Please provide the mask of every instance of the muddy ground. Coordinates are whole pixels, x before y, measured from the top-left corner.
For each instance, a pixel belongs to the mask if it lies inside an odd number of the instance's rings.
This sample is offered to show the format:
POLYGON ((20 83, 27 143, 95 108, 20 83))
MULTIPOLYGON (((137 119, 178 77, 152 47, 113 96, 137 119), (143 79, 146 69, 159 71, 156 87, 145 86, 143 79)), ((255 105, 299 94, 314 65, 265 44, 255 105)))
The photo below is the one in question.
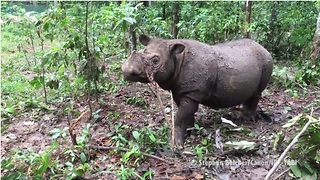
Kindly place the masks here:
MULTIPOLYGON (((196 120, 202 129, 198 131, 192 130, 187 138, 184 151, 179 153, 164 149, 160 149, 153 154, 172 163, 167 163, 153 158, 147 157, 140 163, 136 165, 136 170, 142 174, 150 168, 155 172, 154 179, 263 179, 279 156, 285 147, 274 150, 272 144, 276 134, 282 130, 281 126, 293 117, 303 112, 309 113, 309 104, 320 98, 319 89, 311 86, 307 95, 294 98, 284 89, 270 85, 264 93, 259 105, 259 111, 263 111, 265 115, 255 121, 245 122, 239 120, 240 106, 221 110, 214 110, 201 106, 196 115, 196 120), (202 162, 197 162, 198 158, 194 150, 197 145, 201 145, 201 140, 206 139, 211 143, 215 144, 215 134, 218 128, 224 126, 221 122, 221 117, 231 120, 236 124, 249 130, 247 133, 237 132, 229 134, 225 131, 220 132, 223 143, 229 140, 244 140, 256 142, 255 148, 248 152, 233 150, 222 151, 218 149, 204 154, 202 162)), ((110 134, 115 132, 114 124, 119 123, 127 125, 133 129, 155 128, 164 126, 165 120, 159 107, 157 99, 146 84, 131 84, 121 85, 116 93, 99 92, 99 103, 92 100, 94 111, 98 111, 99 119, 94 123, 90 120, 94 127, 90 129, 91 136, 89 143, 104 146, 114 146, 110 141, 110 134), (137 96, 144 100, 140 103, 128 103, 127 98, 137 96)), ((52 136, 49 132, 55 128, 69 127, 68 120, 75 121, 79 116, 71 116, 63 111, 64 102, 51 105, 51 110, 41 110, 37 109, 31 110, 9 120, 8 127, 1 137, 1 158, 11 156, 8 150, 19 149, 28 150, 32 149, 36 152, 42 152, 52 144, 52 136)), ((122 152, 92 150, 92 166, 101 168, 101 172, 85 175, 85 179, 116 179, 116 171, 107 171, 111 166, 120 162, 122 152)), ((73 132, 78 136, 88 122, 88 113, 84 113, 73 132)), ((81 112, 89 109, 84 97, 80 97, 74 103, 73 108, 81 112)), ((159 90, 165 107, 171 111, 170 93, 159 90)), ((282 164, 273 177, 288 169, 288 166, 282 164)), ((66 140, 62 146, 71 148, 71 137, 67 135, 66 140)), ((320 117, 320 107, 313 107, 313 116, 320 117)), ((285 141, 297 132, 293 130, 287 132, 285 141)), ((278 179, 291 179, 287 172, 278 179)), ((170 118, 171 113, 169 111, 166 117, 170 118)), ((130 131, 127 136, 132 136, 130 131)))

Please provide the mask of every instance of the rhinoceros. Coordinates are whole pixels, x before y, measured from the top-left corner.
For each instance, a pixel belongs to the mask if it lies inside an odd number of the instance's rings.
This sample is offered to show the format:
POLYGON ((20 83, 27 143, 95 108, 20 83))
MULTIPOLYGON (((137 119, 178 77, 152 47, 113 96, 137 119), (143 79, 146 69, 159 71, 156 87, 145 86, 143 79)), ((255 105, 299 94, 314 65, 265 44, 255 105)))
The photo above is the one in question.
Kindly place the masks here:
POLYGON ((231 107, 236 105, 243 104, 243 116, 246 119, 251 119, 255 117, 257 106, 261 96, 262 92, 267 86, 273 70, 273 59, 269 52, 262 46, 256 42, 250 39, 241 39, 213 45, 209 45, 195 40, 187 39, 175 39, 169 40, 158 38, 153 39, 145 35, 140 35, 139 40, 146 48, 137 52, 133 51, 129 58, 122 65, 122 72, 125 80, 146 83, 150 82, 150 75, 152 75, 153 79, 161 88, 171 91, 175 102, 178 107, 174 122, 174 144, 180 147, 184 145, 186 128, 194 125, 194 115, 198 109, 199 104, 201 104, 215 109, 231 107))

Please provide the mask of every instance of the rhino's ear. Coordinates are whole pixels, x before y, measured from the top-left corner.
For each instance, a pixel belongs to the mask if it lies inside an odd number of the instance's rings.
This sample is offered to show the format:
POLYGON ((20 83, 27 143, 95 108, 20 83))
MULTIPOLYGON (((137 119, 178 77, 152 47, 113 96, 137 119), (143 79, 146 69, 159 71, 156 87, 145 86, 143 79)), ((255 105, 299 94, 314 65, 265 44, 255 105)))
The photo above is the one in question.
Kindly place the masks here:
POLYGON ((139 40, 143 45, 148 46, 146 45, 150 42, 150 38, 147 36, 143 34, 139 36, 139 40))
POLYGON ((185 45, 178 43, 171 45, 170 48, 172 53, 175 54, 179 54, 183 52, 185 48, 185 45))

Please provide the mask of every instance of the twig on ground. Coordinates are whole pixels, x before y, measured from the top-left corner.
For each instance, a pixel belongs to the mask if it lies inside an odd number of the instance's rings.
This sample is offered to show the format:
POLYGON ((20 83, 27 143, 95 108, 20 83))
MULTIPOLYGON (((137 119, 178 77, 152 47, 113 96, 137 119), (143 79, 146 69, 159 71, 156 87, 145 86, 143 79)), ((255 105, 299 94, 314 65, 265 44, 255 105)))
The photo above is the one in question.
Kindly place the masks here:
POLYGON ((310 124, 316 122, 320 122, 320 120, 317 120, 312 117, 311 117, 313 110, 312 111, 310 116, 306 116, 310 119, 309 120, 302 129, 294 138, 288 146, 281 155, 270 171, 268 173, 265 178, 265 180, 268 180, 275 171, 280 164, 286 156, 289 151, 295 143, 297 143, 300 136, 306 131, 310 124))
POLYGON ((175 139, 175 134, 174 121, 175 117, 174 116, 174 110, 173 95, 171 91, 170 90, 171 104, 171 113, 172 111, 171 118, 172 118, 171 120, 172 126, 171 124, 172 132, 171 137, 172 141, 172 145, 174 145, 175 139))
POLYGON ((83 114, 82 112, 80 116, 72 121, 72 122, 71 124, 69 119, 68 117, 69 128, 69 132, 73 145, 77 145, 76 136, 73 132, 74 128, 78 125, 78 123, 81 119, 89 110, 84 111, 83 114))
POLYGON ((155 97, 157 97, 157 93, 152 89, 149 83, 147 85, 150 90, 155 97))
MULTIPOLYGON (((89 147, 94 149, 101 150, 118 150, 126 152, 131 150, 127 148, 112 147, 114 146, 110 147, 112 146, 106 147, 108 146, 103 146, 89 145, 89 147)), ((147 157, 151 158, 164 162, 168 164, 172 164, 174 163, 170 162, 167 160, 157 156, 153 155, 143 152, 141 152, 141 154, 147 157)))
POLYGON ((261 136, 265 135, 268 131, 266 130, 261 131, 257 136, 256 134, 256 137, 252 140, 257 141, 258 141, 261 136))
POLYGON ((72 119, 72 123, 70 127, 71 131, 73 131, 73 130, 78 124, 78 123, 81 119, 89 110, 85 110, 87 111, 82 112, 80 116, 77 118, 73 120, 72 119))
POLYGON ((275 180, 279 179, 279 178, 290 170, 290 168, 287 168, 286 170, 282 172, 277 176, 273 179, 275 180))

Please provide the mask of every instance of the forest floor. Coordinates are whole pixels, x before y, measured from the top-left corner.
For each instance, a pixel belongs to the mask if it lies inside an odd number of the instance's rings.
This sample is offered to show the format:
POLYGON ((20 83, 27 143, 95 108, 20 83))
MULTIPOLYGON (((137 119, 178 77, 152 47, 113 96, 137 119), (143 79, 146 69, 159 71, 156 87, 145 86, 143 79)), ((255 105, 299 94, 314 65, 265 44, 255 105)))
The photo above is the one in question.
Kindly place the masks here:
MULTIPOLYGON (((241 110, 240 106, 219 110, 215 110, 200 106, 196 116, 196 123, 200 128, 191 130, 190 134, 186 139, 184 150, 178 153, 167 149, 158 149, 152 154, 167 161, 145 156, 132 166, 140 175, 150 169, 154 172, 154 179, 248 179, 263 179, 274 164, 285 147, 281 146, 274 149, 272 144, 277 134, 283 130, 282 125, 292 118, 302 113, 310 113, 314 101, 320 98, 319 87, 308 87, 308 92, 298 97, 291 96, 287 90, 271 84, 264 92, 259 105, 259 111, 264 111, 272 121, 257 119, 256 121, 244 122, 238 119, 241 110), (202 159, 199 163, 199 157, 196 152, 196 147, 206 144, 202 140, 206 140, 215 147, 215 135, 220 127, 221 142, 246 140, 255 143, 255 148, 249 151, 229 150, 222 151, 216 148, 212 151, 203 153, 202 159), (237 131, 232 131, 233 126, 227 130, 221 121, 221 117, 231 120, 245 130, 237 131)), ((53 143, 51 131, 56 128, 61 129, 69 126, 68 118, 71 122, 77 121, 73 132, 78 138, 88 122, 94 125, 90 130, 90 144, 108 147, 117 147, 111 137, 117 132, 115 124, 119 124, 127 138, 132 139, 132 130, 139 130, 149 128, 156 131, 159 127, 163 127, 166 122, 158 103, 157 99, 146 84, 132 83, 128 85, 121 85, 116 93, 102 92, 98 93, 99 103, 92 98, 92 107, 97 116, 95 122, 89 119, 88 106, 85 97, 80 97, 73 104, 73 108, 79 110, 83 116, 70 116, 64 110, 64 103, 51 104, 49 109, 45 110, 37 108, 13 117, 5 123, 6 127, 1 136, 1 159, 12 156, 13 149, 30 150, 37 152, 43 152, 53 143)), ((94 174, 87 173, 84 177, 88 179, 114 179, 118 177, 116 172, 111 170, 114 165, 120 166, 122 154, 126 151, 100 150, 89 148, 91 163, 92 167, 97 167, 102 170, 94 174)), ((170 93, 159 89, 164 104, 168 111, 167 118, 171 118, 171 104, 170 93)), ((72 143, 69 132, 62 143, 60 149, 67 148, 72 149, 72 143)), ((294 129, 284 131, 285 135, 285 142, 297 133, 294 129)), ((276 172, 275 176, 288 169, 288 164, 282 164, 276 172)), ((313 107, 313 116, 320 117, 320 107, 313 107)), ((63 159, 63 152, 56 151, 53 156, 63 159)), ((291 179, 287 173, 278 179, 291 179)), ((176 112, 176 107, 172 110, 176 112)))

